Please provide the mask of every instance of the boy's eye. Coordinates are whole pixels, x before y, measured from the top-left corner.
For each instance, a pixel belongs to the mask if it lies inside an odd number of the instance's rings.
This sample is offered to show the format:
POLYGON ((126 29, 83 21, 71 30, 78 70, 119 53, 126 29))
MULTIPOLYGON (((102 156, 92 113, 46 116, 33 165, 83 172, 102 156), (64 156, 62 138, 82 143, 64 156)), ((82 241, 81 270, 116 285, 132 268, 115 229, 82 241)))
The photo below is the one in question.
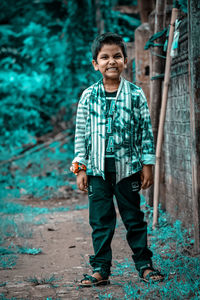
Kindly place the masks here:
MULTIPOLYGON (((113 57, 116 58, 119 59, 117 58, 122 58, 122 55, 120 54, 118 54, 113 57)), ((102 56, 99 58, 104 59, 108 59, 108 56, 102 56)))

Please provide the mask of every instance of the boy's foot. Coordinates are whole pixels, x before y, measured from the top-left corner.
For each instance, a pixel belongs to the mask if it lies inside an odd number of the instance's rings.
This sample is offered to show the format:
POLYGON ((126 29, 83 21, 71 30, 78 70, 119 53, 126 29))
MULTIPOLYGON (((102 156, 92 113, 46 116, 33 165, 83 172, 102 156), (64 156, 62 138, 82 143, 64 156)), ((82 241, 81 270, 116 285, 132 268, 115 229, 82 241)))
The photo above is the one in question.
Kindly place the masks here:
POLYGON ((148 282, 160 282, 164 280, 164 276, 157 270, 156 270, 152 267, 148 267, 150 268, 147 268, 143 270, 141 270, 139 275, 143 281, 148 282))
POLYGON ((85 279, 82 279, 79 285, 79 286, 84 287, 88 287, 100 285, 105 285, 110 284, 110 282, 107 277, 106 279, 102 277, 99 273, 95 273, 91 276, 87 274, 83 274, 84 278, 85 279))

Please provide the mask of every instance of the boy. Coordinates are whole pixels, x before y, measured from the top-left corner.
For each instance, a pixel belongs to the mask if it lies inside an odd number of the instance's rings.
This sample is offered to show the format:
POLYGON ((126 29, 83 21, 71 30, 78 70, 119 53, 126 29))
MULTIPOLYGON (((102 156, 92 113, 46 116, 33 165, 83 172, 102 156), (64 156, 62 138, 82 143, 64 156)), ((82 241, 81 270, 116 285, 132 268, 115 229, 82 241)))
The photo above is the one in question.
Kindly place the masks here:
POLYGON ((109 283, 109 279, 112 256, 112 251, 110 245, 114 233, 116 221, 116 214, 113 202, 113 195, 115 195, 120 214, 127 230, 127 240, 133 252, 133 260, 141 278, 145 281, 163 281, 163 275, 152 267, 152 253, 147 246, 147 225, 143 219, 144 215, 140 208, 140 197, 139 192, 140 188, 146 189, 153 183, 152 166, 155 162, 155 152, 150 118, 146 99, 141 89, 123 78, 121 74, 127 63, 126 47, 122 37, 114 33, 105 33, 96 37, 92 45, 93 63, 94 69, 102 74, 103 78, 85 90, 82 95, 78 105, 76 122, 75 145, 75 155, 71 169, 77 176, 77 185, 80 190, 87 192, 88 186, 89 210, 89 221, 93 231, 92 235, 94 254, 90 256, 90 263, 93 269, 93 276, 85 274, 79 285, 83 286, 104 285, 109 283))

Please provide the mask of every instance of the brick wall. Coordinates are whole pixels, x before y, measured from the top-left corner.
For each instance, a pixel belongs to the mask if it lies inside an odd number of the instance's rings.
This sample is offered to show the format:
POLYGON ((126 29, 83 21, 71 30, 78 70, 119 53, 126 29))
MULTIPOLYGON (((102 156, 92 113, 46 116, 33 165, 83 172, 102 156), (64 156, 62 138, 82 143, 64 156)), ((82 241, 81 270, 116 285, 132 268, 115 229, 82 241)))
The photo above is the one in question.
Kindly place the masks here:
POLYGON ((187 20, 184 19, 180 28, 179 51, 178 56, 172 59, 171 72, 171 79, 169 88, 167 109, 166 114, 166 119, 164 131, 164 137, 162 161, 162 169, 161 188, 160 192, 162 204, 171 215, 174 220, 177 218, 183 221, 183 225, 190 229, 193 222, 192 211, 192 175, 191 166, 190 127, 190 106, 189 89, 188 66, 188 45, 187 20))

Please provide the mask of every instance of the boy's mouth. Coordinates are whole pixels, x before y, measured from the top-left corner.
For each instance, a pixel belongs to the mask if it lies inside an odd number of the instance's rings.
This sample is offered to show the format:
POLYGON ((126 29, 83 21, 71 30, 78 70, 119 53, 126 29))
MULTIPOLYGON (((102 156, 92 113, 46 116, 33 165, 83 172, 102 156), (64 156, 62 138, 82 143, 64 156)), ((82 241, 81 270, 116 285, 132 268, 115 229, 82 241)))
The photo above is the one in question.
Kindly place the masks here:
POLYGON ((111 68, 107 68, 107 70, 111 71, 115 71, 119 70, 115 67, 109 67, 111 68))

